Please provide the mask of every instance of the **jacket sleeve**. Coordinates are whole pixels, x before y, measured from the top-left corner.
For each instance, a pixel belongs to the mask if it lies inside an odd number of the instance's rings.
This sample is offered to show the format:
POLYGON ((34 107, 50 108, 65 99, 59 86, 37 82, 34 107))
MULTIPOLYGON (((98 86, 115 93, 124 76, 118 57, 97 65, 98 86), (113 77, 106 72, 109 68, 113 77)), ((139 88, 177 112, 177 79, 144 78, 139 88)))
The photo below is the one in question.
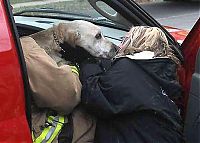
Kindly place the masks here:
MULTIPOLYGON (((107 88, 111 89, 110 84, 107 84, 106 83, 106 81, 102 81, 101 79, 106 75, 105 69, 105 67, 109 67, 107 68, 108 70, 110 66, 107 66, 107 64, 103 58, 100 63, 86 62, 82 64, 81 63, 80 69, 81 67, 80 80, 81 78, 82 87, 81 102, 86 108, 90 113, 100 118, 108 118, 113 116, 121 112, 124 112, 122 111, 123 109, 122 108, 118 108, 115 104, 112 104, 112 99, 108 98, 109 97, 105 94, 105 90, 107 90, 103 87, 106 84, 106 87, 107 88)), ((122 102, 119 104, 123 104, 122 102)))
POLYGON ((64 65, 59 67, 58 66, 54 60, 41 48, 39 46, 32 38, 28 37, 20 38, 21 42, 23 51, 26 63, 28 75, 29 77, 29 82, 33 93, 33 97, 34 101, 38 107, 43 108, 50 108, 60 113, 61 114, 66 114, 70 113, 75 106, 80 102, 80 98, 81 84, 77 75, 73 73, 71 69, 68 65, 64 65))

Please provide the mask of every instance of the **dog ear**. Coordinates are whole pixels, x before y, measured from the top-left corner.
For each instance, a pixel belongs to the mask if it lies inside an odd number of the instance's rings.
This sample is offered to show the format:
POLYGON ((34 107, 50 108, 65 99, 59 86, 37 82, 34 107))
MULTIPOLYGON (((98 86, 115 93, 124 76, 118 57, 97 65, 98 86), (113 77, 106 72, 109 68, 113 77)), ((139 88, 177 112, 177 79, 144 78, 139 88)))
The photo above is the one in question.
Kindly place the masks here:
POLYGON ((59 35, 63 42, 67 42, 68 43, 72 46, 75 47, 77 45, 78 41, 81 37, 80 31, 79 31, 72 25, 70 24, 72 23, 59 23, 58 26, 58 31, 59 35))

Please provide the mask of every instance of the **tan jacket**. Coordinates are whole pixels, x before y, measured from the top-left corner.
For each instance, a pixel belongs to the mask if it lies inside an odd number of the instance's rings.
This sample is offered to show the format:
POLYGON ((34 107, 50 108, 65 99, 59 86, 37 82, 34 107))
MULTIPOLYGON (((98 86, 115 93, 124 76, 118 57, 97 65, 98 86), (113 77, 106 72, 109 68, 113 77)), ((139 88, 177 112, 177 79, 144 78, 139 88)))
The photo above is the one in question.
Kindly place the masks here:
MULTIPOLYGON (((20 39, 25 59, 28 73, 30 86, 32 90, 33 94, 32 93, 34 103, 32 106, 32 125, 33 131, 35 136, 37 137, 42 133, 41 126, 45 124, 46 114, 48 109, 52 109, 56 111, 60 114, 65 115, 71 113, 72 111, 80 101, 81 84, 77 75, 71 71, 71 68, 67 65, 63 65, 59 67, 55 61, 35 42, 35 40, 29 37, 24 37, 20 39)), ((86 132, 86 135, 77 142, 81 143, 86 142, 93 139, 94 135, 95 125, 95 120, 89 115, 82 110, 76 108, 72 113, 74 126, 73 143, 81 136, 86 132)))

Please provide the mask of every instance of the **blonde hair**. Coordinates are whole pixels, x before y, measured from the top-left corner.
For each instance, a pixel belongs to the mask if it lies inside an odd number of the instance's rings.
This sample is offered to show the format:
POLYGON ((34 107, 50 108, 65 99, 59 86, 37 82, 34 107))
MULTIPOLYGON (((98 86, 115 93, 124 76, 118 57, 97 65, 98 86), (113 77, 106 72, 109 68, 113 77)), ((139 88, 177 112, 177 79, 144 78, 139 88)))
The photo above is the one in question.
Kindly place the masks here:
POLYGON ((138 26, 134 26, 136 27, 132 27, 123 41, 121 45, 126 53, 128 52, 132 54, 143 51, 150 51, 154 52, 154 57, 167 57, 173 60, 176 64, 180 64, 180 62, 178 58, 174 55, 173 50, 169 45, 166 35, 162 32, 162 30, 156 27, 138 26))

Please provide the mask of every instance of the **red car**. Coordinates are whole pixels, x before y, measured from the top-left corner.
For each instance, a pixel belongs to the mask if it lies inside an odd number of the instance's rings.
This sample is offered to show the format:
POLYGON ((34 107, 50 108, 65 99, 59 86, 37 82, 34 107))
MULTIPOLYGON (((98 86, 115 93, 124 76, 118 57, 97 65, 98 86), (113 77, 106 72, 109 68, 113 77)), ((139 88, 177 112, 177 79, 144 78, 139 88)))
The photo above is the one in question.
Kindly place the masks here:
MULTIPOLYGON (((7 0, 0 0, 0 130, 0 142, 6 143, 23 142, 27 143, 32 142, 31 135, 31 113, 30 111, 31 95, 26 68, 21 46, 19 41, 19 37, 33 33, 49 27, 60 20, 65 21, 76 19, 81 19, 90 21, 102 27, 104 31, 105 36, 117 44, 122 40, 121 38, 127 31, 127 25, 131 24, 134 25, 143 25, 156 26, 162 29, 168 37, 169 42, 173 45, 177 55, 182 61, 182 66, 178 72, 180 82, 183 88, 183 99, 180 101, 183 106, 183 117, 185 120, 185 134, 188 142, 199 141, 200 121, 200 113, 199 109, 200 101, 200 44, 200 19, 197 22, 189 34, 185 31, 177 30, 172 30, 170 33, 145 12, 141 8, 141 7, 131 0, 123 1, 125 0, 110 0, 108 1, 104 0, 103 2, 113 8, 117 12, 118 16, 123 17, 121 20, 126 19, 126 24, 114 22, 112 21, 115 16, 111 15, 110 21, 106 21, 105 17, 110 16, 105 13, 103 14, 101 10, 95 7, 97 0, 88 0, 91 5, 99 11, 99 13, 105 16, 98 19, 94 19, 89 16, 65 13, 65 17, 48 15, 46 13, 56 13, 51 9, 36 9, 26 10, 16 13, 13 17, 11 5, 7 0), (26 11, 36 13, 35 15, 30 15, 26 14, 26 11), (184 40, 180 46, 176 40, 184 40), (43 16, 38 14, 45 13, 43 16)), ((55 12, 62 14, 61 10, 55 12)), ((169 26, 165 28, 169 30, 169 26)))

